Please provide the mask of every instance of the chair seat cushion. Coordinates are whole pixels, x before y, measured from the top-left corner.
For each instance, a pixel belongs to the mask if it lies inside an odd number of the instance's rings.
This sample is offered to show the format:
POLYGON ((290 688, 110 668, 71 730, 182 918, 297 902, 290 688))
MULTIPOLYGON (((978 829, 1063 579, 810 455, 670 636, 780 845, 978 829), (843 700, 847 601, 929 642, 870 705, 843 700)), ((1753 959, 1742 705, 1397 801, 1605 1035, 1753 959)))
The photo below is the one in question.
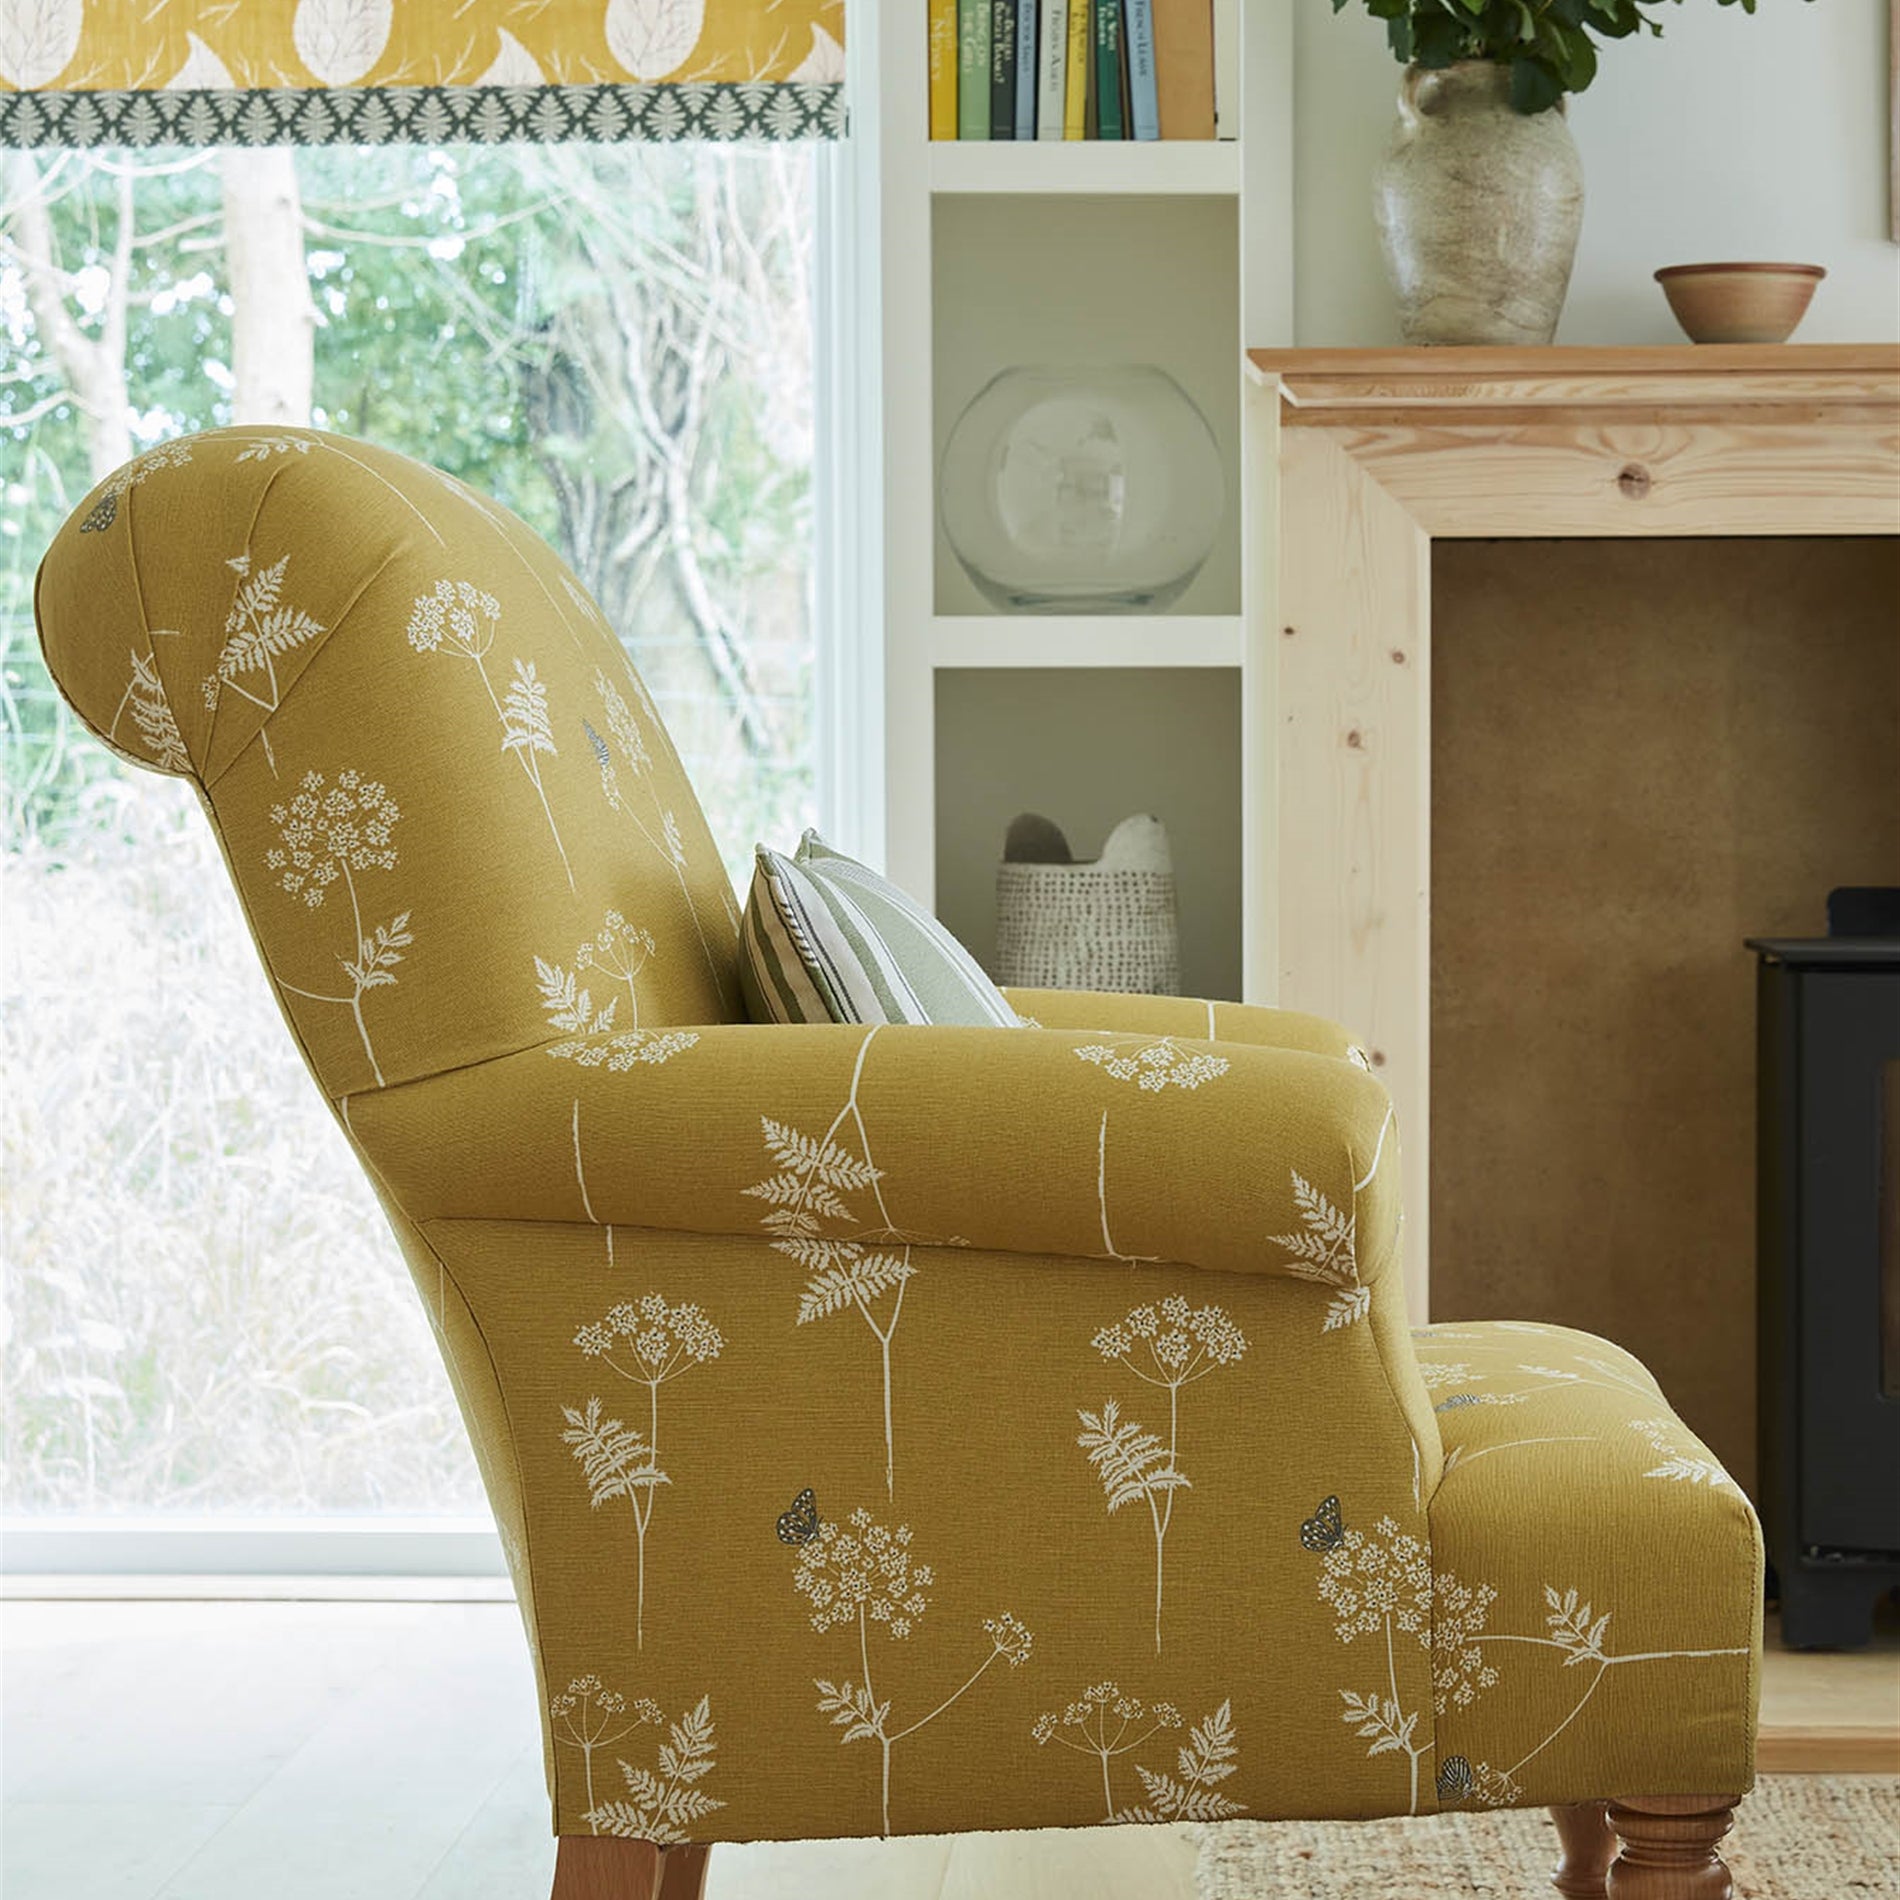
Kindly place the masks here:
POLYGON ((1742 1491, 1670 1408, 1650 1373, 1629 1353, 1590 1335, 1549 1324, 1477 1322, 1423 1328, 1414 1338, 1445 1446, 1444 1475, 1429 1505, 1435 1583, 1432 1645, 1440 1806, 1539 1806, 1626 1794, 1739 1794, 1751 1787, 1760 1654, 1762 1556, 1756 1516, 1742 1491))

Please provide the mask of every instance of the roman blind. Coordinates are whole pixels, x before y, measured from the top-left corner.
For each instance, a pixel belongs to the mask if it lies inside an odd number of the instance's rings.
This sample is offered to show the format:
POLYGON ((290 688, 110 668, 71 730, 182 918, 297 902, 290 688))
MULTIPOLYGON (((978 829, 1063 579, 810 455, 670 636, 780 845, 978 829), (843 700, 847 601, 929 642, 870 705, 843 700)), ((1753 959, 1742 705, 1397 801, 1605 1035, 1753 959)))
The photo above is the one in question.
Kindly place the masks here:
POLYGON ((434 0, 0 0, 0 146, 355 144, 586 140, 777 139, 837 136, 843 129, 843 0, 434 0))

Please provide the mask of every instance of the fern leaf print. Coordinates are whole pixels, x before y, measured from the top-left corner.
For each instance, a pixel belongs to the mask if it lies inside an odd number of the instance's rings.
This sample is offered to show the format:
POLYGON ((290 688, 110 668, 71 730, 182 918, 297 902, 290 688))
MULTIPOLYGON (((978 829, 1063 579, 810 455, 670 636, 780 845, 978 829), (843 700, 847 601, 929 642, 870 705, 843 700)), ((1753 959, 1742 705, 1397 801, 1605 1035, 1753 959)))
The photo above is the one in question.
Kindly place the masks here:
MULTIPOLYGON (((303 609, 282 599, 289 556, 260 566, 249 549, 225 562, 238 579, 224 626, 225 640, 212 671, 201 683, 206 708, 215 713, 225 692, 231 691, 272 715, 281 707, 282 689, 276 663, 328 631, 303 609)), ((272 774, 277 770, 266 725, 259 734, 272 774)))
POLYGON ((1285 1272, 1333 1289, 1322 1323, 1322 1332, 1335 1331, 1365 1318, 1370 1309, 1370 1289, 1360 1282, 1356 1257, 1354 1216, 1343 1211, 1296 1170, 1290 1170, 1295 1201, 1301 1224, 1300 1231, 1271 1236, 1271 1243, 1288 1251, 1285 1272))
POLYGON ((473 664, 501 727, 500 750, 516 759, 536 795, 571 889, 575 888, 572 868, 543 781, 540 759, 556 754, 547 687, 532 663, 517 659, 504 697, 498 696, 487 667, 502 612, 497 597, 469 581, 443 579, 429 593, 415 598, 406 631, 409 646, 421 654, 440 652, 473 664))
POLYGON ((154 661, 131 650, 129 682, 107 736, 115 739, 120 719, 129 715, 147 757, 162 770, 178 773, 189 772, 192 764, 154 661))
POLYGON ((636 1645, 644 1646, 644 1601, 648 1536, 658 1491, 672 1482, 659 1465, 660 1387, 719 1356, 726 1344, 720 1331, 695 1303, 672 1304, 653 1291, 635 1301, 618 1302, 598 1321, 582 1326, 572 1342, 587 1357, 630 1384, 645 1388, 648 1395, 646 1431, 606 1415, 602 1400, 591 1396, 582 1408, 562 1407, 567 1427, 560 1437, 581 1469, 593 1509, 624 1500, 635 1522, 637 1554, 636 1645))
POLYGON ((1154 1633, 1157 1655, 1162 1650, 1166 1539, 1173 1520, 1177 1493, 1192 1487, 1178 1467, 1182 1391, 1245 1356, 1249 1343, 1237 1323, 1219 1305, 1194 1306, 1178 1295, 1133 1307, 1121 1320, 1099 1330, 1091 1342, 1103 1359, 1168 1396, 1167 1437, 1122 1416, 1119 1401, 1110 1396, 1098 1412, 1078 1411, 1083 1430, 1077 1441, 1100 1480, 1111 1517, 1128 1504, 1147 1504, 1155 1547, 1154 1633))
POLYGON ((846 1101, 820 1136, 769 1116, 761 1116, 762 1138, 772 1171, 742 1191, 767 1207, 759 1222, 772 1236, 771 1247, 795 1262, 806 1275, 796 1318, 800 1326, 855 1309, 877 1342, 881 1359, 886 1495, 893 1498, 895 1477, 891 1350, 910 1284, 919 1271, 912 1249, 923 1245, 962 1245, 957 1239, 937 1239, 900 1229, 892 1221, 883 1193, 884 1172, 876 1166, 858 1100, 866 1062, 878 1030, 868 1029, 859 1046, 846 1101), (860 1216, 850 1198, 869 1194, 872 1208, 860 1216))
MULTIPOLYGON (((698 1785, 716 1769, 716 1738, 709 1697, 703 1698, 669 1727, 666 1741, 659 1745, 653 1769, 618 1760, 625 1788, 620 1798, 591 1805, 584 1817, 596 1834, 643 1840, 664 1846, 687 1842, 695 1825, 726 1804, 698 1785)), ((666 1720, 655 1704, 644 1699, 633 1706, 637 1721, 658 1723, 666 1720)))

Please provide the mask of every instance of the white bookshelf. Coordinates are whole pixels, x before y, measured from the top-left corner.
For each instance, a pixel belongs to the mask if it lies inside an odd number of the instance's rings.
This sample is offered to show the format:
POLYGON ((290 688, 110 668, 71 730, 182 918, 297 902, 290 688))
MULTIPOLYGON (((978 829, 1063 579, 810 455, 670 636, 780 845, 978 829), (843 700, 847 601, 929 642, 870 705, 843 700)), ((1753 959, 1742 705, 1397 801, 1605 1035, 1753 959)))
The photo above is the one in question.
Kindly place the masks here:
POLYGON ((1243 662, 1244 623, 1239 615, 1157 615, 1049 616, 1037 615, 939 616, 931 622, 929 661, 933 671, 954 668, 1239 668, 1243 662))
POLYGON ((1272 828, 1270 696, 1248 524, 1257 517, 1246 451, 1242 347, 1292 341, 1289 105, 1292 40, 1290 0, 1248 0, 1239 138, 1204 143, 930 142, 925 0, 888 0, 853 19, 875 99, 853 109, 858 135, 875 141, 878 453, 881 459, 885 837, 887 868, 987 959, 992 949, 987 870, 1016 809, 1039 809, 1069 829, 1077 853, 1093 853, 1113 818, 1150 808, 1167 820, 1177 849, 1186 986, 1270 1001, 1272 967, 1258 923, 1261 855, 1272 828), (971 396, 1003 368, 1053 360, 1160 363, 1185 388, 1213 430, 1226 479, 1226 511, 1213 554, 1182 597, 1163 613, 1054 616, 999 613, 964 574, 939 527, 936 474, 945 437, 971 396))
POLYGON ((932 193, 1018 194, 1237 195, 1240 188, 1240 148, 1238 140, 1207 142, 1104 143, 1100 142, 1038 142, 1033 145, 931 142, 928 151, 928 185, 932 193))

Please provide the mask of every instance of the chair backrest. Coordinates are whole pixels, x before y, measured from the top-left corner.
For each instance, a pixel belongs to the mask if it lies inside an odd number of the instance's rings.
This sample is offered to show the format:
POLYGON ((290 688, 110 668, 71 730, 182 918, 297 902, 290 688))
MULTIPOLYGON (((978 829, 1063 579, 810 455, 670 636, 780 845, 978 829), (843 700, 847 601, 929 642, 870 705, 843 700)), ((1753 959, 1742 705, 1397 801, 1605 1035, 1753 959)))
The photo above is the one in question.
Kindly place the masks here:
POLYGON ((733 1020, 739 1010, 733 893, 701 811, 650 700, 594 602, 527 524, 448 476, 382 448, 312 431, 232 428, 179 439, 136 459, 99 486, 60 531, 39 570, 36 617, 51 674, 83 720, 125 758, 198 782, 269 973, 313 1071, 333 1100, 578 1034, 626 1036, 662 1025, 733 1020))

